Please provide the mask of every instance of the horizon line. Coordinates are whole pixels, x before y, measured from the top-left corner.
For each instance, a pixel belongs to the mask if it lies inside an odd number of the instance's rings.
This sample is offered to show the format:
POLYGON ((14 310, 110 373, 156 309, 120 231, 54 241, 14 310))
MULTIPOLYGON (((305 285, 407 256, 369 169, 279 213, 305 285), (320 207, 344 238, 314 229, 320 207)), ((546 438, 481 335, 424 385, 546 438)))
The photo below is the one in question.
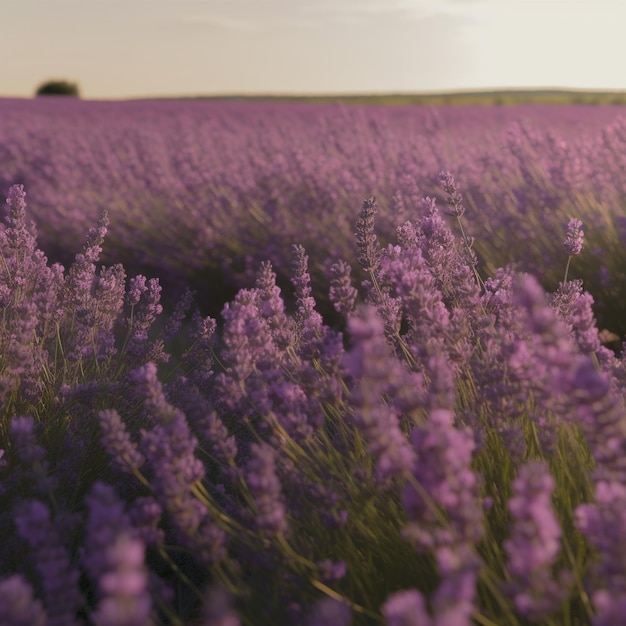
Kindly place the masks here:
MULTIPOLYGON (((129 96, 91 97, 78 96, 80 100, 89 101, 161 100, 170 99, 327 99, 335 98, 340 99, 375 98, 429 98, 463 96, 509 95, 573 94, 582 95, 626 95, 626 88, 616 89, 541 86, 538 87, 466 88, 443 90, 403 91, 297 92, 278 91, 274 92, 220 92, 216 93, 141 95, 129 96)), ((0 99, 18 99, 29 100, 47 97, 34 95, 24 96, 4 95, 0 93, 0 99)))

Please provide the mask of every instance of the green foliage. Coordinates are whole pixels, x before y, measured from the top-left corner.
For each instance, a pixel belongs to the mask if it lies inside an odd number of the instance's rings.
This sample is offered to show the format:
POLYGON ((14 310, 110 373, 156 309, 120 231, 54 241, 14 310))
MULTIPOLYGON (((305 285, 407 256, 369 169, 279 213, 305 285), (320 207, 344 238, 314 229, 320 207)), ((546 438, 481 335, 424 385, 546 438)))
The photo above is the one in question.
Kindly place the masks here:
POLYGON ((79 98, 80 96, 78 84, 62 80, 56 80, 52 81, 49 81, 42 84, 36 89, 36 96, 65 96, 79 98))

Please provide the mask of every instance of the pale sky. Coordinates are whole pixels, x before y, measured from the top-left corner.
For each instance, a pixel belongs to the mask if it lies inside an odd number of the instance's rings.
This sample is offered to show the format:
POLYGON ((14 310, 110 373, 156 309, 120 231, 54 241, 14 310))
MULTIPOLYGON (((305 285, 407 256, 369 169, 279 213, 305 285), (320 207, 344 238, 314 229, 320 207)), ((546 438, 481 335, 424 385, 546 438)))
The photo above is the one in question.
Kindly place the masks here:
POLYGON ((0 0, 0 96, 30 97, 40 83, 50 79, 66 79, 79 84, 82 96, 90 99, 239 94, 274 94, 397 93, 502 88, 527 88, 626 89, 626 2, 622 0, 0 0))

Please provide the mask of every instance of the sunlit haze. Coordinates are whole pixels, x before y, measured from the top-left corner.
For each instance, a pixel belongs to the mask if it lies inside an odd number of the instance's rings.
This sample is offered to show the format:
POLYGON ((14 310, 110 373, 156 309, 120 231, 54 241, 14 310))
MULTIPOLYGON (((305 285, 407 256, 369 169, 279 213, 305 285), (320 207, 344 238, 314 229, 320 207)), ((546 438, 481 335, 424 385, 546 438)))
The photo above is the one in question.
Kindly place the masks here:
POLYGON ((119 98, 149 96, 259 94, 407 93, 411 92, 544 87, 609 90, 626 88, 626 74, 618 61, 626 57, 626 39, 623 35, 626 7, 622 0, 0 0, 0 96, 30 97, 38 85, 46 80, 63 79, 78 83, 84 98, 119 98))

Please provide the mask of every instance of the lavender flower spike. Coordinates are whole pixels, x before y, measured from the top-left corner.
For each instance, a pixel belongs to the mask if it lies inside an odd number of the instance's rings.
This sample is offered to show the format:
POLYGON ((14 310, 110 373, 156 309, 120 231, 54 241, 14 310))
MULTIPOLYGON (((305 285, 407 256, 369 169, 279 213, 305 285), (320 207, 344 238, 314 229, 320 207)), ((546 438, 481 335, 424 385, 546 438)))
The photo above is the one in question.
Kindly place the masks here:
POLYGON ((150 596, 148 590, 148 574, 144 564, 144 545, 141 540, 132 538, 130 533, 124 532, 116 537, 113 544, 106 551, 107 564, 108 568, 99 579, 99 589, 102 596, 93 618, 97 626, 148 626, 152 623, 150 615, 152 609, 150 596))
POLYGON ((626 488, 622 481, 611 481, 599 480, 595 486, 595 502, 578 506, 575 512, 576 527, 583 533, 598 557, 591 571, 593 578, 592 597, 595 608, 594 626, 608 626, 619 623, 626 607, 626 594, 624 590, 625 566, 623 555, 626 542, 623 531, 626 518, 626 488))
POLYGON ((0 581, 0 623, 4 626, 46 626, 47 618, 39 600, 34 599, 32 589, 29 583, 24 580, 21 575, 15 575, 0 581))
POLYGON ((514 580, 508 589, 513 595, 516 608, 523 615, 532 619, 539 619, 558 609, 559 604, 567 595, 567 590, 562 583, 566 582, 562 575, 559 582, 552 576, 552 566, 560 548, 561 528, 552 507, 551 498, 555 483, 545 462, 541 460, 531 460, 520 467, 518 476, 513 483, 514 496, 509 502, 508 507, 514 519, 511 537, 503 543, 509 557, 508 568, 514 580))
POLYGON ((137 446, 132 442, 124 424, 118 412, 114 409, 106 409, 98 412, 98 417, 103 433, 101 441, 104 447, 111 457, 114 467, 122 472, 131 474, 139 469, 144 464, 144 456, 137 450, 137 446))
POLYGON ((361 432, 368 446, 368 450, 376 463, 376 478, 382 484, 392 477, 407 476, 415 460, 415 454, 401 428, 397 409, 385 403, 382 397, 392 382, 395 375, 402 371, 400 364, 391 352, 384 337, 384 325, 375 308, 370 306, 362 306, 348 319, 348 328, 354 344, 352 349, 344 358, 344 365, 354 379, 351 400, 354 409, 353 422, 361 432))
POLYGON ((281 500, 281 485, 275 471, 275 453, 273 447, 265 444, 251 444, 252 457, 246 465, 246 479, 252 493, 257 510, 256 523, 258 528, 270 534, 283 533, 288 533, 288 523, 284 505, 281 500))
POLYGON ((7 200, 6 201, 10 208, 10 223, 13 228, 19 229, 24 228, 25 224, 26 206, 24 186, 20 184, 17 184, 10 187, 7 200))
POLYGON ((382 607, 382 612, 387 626, 431 626, 432 620, 428 614, 422 594, 417 589, 409 589, 396 592, 390 595, 382 607))
POLYGON ((440 186, 447 195, 447 202, 451 209, 454 216, 460 217, 464 214, 465 208, 462 202, 462 196, 458 191, 455 180, 451 173, 448 171, 441 171, 438 176, 440 186))
POLYGON ((355 234, 358 253, 358 261, 365 272, 375 272, 379 265, 382 254, 378 240, 374 230, 374 217, 378 210, 376 202, 375 196, 370 196, 363 204, 362 208, 355 225, 355 234))
POLYGON ((430 418, 424 426, 416 426, 411 433, 411 440, 416 458, 412 471, 434 503, 446 512, 450 524, 442 526, 431 506, 410 482, 403 489, 402 502, 410 522, 400 533, 421 553, 448 546, 453 547, 465 544, 476 544, 484 535, 483 514, 479 493, 479 480, 471 466, 475 444, 473 432, 468 428, 457 428, 454 424, 454 412, 444 409, 435 409, 430 412, 430 418))
POLYGON ((34 500, 23 502, 16 508, 14 516, 15 525, 20 536, 27 541, 31 549, 31 555, 39 575, 43 597, 48 617, 47 626, 79 626, 75 615, 84 605, 85 601, 79 588, 80 572, 71 559, 70 551, 65 545, 60 531, 51 521, 49 508, 42 502, 34 500))
POLYGON ((347 316, 353 311, 355 302, 358 295, 357 290, 352 286, 350 278, 351 268, 349 264, 343 260, 339 260, 331 265, 329 270, 331 277, 330 281, 329 298, 333 305, 336 311, 342 315, 347 316))
POLYGON ((568 225, 566 238, 563 243, 564 246, 569 256, 576 256, 582 251, 583 245, 584 232, 582 229, 583 224, 581 220, 577 219, 570 219, 568 225))

